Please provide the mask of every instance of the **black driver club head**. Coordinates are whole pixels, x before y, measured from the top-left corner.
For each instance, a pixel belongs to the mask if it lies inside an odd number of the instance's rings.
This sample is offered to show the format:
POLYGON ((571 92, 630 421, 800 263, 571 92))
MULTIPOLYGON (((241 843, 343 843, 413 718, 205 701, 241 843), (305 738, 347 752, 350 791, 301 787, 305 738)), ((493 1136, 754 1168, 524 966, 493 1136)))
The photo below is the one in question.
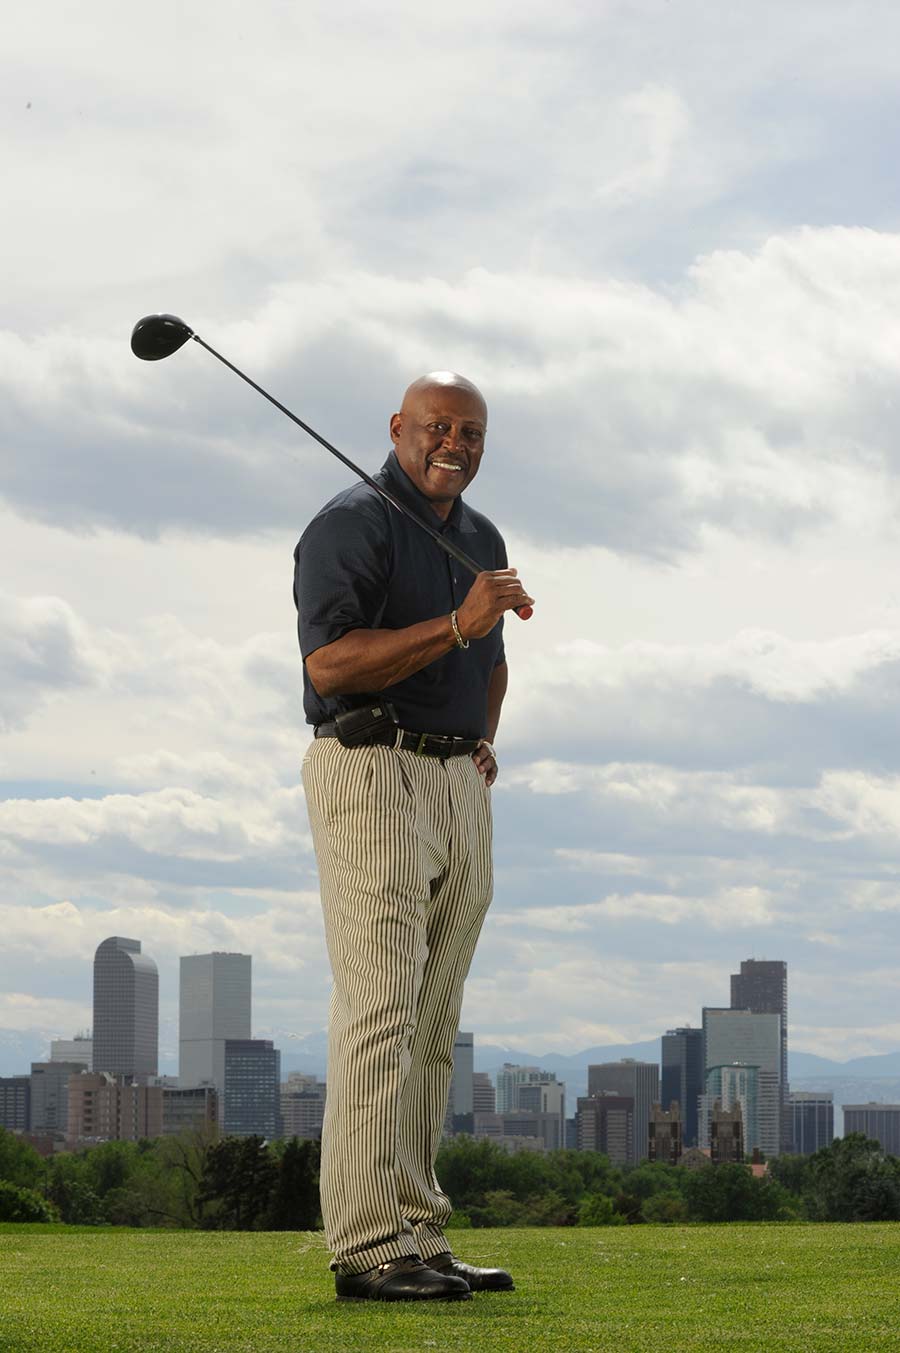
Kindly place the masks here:
POLYGON ((138 358, 150 361, 159 360, 169 356, 186 343, 193 335, 193 330, 179 318, 170 314, 153 314, 140 319, 134 327, 131 338, 131 349, 138 358))

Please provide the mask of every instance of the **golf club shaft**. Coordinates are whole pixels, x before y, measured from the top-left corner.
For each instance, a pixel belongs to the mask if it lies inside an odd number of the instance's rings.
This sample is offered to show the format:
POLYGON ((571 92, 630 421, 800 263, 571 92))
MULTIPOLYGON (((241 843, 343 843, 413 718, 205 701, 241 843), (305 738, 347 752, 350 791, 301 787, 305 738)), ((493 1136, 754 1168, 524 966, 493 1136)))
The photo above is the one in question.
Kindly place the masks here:
MULTIPOLYGON (((236 366, 202 339, 198 334, 193 333, 192 338, 260 394, 345 465, 404 516, 411 520, 430 536, 442 549, 475 575, 484 571, 482 566, 412 511, 339 450, 236 366)), ((529 619, 532 612, 530 606, 523 606, 515 612, 523 619, 529 619)))

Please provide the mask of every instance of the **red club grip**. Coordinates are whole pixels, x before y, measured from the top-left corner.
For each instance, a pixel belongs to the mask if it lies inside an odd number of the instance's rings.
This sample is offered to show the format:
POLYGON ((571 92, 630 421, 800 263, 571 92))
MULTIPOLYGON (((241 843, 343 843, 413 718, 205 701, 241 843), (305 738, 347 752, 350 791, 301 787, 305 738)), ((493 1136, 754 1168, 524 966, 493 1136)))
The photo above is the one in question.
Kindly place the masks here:
POLYGON ((516 613, 521 620, 526 621, 532 617, 533 613, 533 607, 529 605, 524 605, 516 609, 516 613))

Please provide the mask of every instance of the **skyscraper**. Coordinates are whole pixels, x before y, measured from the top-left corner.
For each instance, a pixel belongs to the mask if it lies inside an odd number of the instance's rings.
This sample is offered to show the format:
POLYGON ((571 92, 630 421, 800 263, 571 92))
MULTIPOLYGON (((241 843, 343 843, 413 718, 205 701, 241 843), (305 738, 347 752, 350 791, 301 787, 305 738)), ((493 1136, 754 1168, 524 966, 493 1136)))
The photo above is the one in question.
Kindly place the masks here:
POLYGON ((684 1027, 668 1031, 662 1039, 661 1107, 667 1111, 673 1101, 677 1101, 680 1108, 684 1147, 698 1146, 698 1099, 705 1089, 703 1046, 703 1032, 701 1028, 684 1027))
POLYGON ((81 1032, 72 1039, 68 1040, 59 1039, 51 1041, 50 1061, 55 1062, 77 1062, 87 1069, 91 1070, 92 1056, 92 1039, 89 1033, 81 1032))
POLYGON ((577 1098, 576 1133, 577 1149, 583 1151, 596 1151, 606 1155, 614 1165, 634 1164, 635 1158, 634 1129, 634 1099, 630 1096, 622 1096, 608 1091, 577 1098))
POLYGON ((68 1127, 68 1083, 70 1077, 79 1075, 86 1068, 82 1062, 51 1061, 47 1062, 33 1062, 31 1066, 31 1128, 32 1132, 65 1135, 68 1127))
POLYGON ((30 1126, 31 1081, 29 1076, 18 1075, 9 1077, 0 1077, 0 1126, 10 1131, 23 1132, 28 1131, 30 1126))
POLYGON ((631 1155, 628 1163, 636 1163, 648 1157, 649 1125, 652 1106, 660 1101, 659 1068, 657 1064, 640 1062, 630 1058, 617 1062, 588 1066, 588 1096, 592 1097, 606 1093, 631 1098, 634 1104, 633 1129, 630 1145, 631 1155))
POLYGON ((510 1113, 519 1109, 518 1094, 520 1086, 550 1084, 556 1082, 556 1074, 538 1067, 504 1063, 497 1075, 496 1092, 496 1112, 501 1113, 510 1113))
POLYGON ((142 953, 140 940, 110 936, 96 949, 93 968, 93 1070, 134 1079, 143 1085, 158 1072, 158 974, 154 960, 142 953))
POLYGON ((453 1053, 453 1071, 450 1090, 450 1105, 454 1116, 471 1115, 473 1111, 474 1043, 474 1036, 472 1032, 458 1031, 455 1038, 453 1053))
MULTIPOLYGON (((756 1068, 756 1140, 745 1138, 747 1150, 758 1146, 768 1157, 780 1154, 782 1137, 781 1118, 781 1060, 780 1015, 773 1013, 754 1013, 744 1009, 704 1007, 703 1012, 704 1054, 707 1079, 714 1068, 756 1068)), ((698 1134, 702 1145, 705 1133, 705 1124, 698 1125, 698 1134)))
POLYGON ((705 1093, 700 1098, 699 1133, 698 1144, 701 1148, 711 1147, 711 1131, 716 1107, 728 1112, 739 1107, 742 1121, 742 1136, 748 1151, 761 1146, 759 1097, 760 1075, 758 1067, 742 1063, 708 1068, 705 1093))
POLYGON ((832 1091, 798 1092, 789 1094, 789 1108, 792 1119, 791 1139, 793 1153, 808 1155, 830 1145, 834 1139, 834 1107, 832 1091))
POLYGON ((476 1072, 473 1076, 473 1113, 487 1113, 492 1114, 496 1112, 496 1093, 495 1088, 488 1074, 484 1072, 476 1072))
POLYGON ((884 1151, 892 1155, 900 1155, 900 1104, 894 1104, 870 1102, 866 1104, 843 1105, 844 1125, 844 1133, 846 1137, 853 1133, 863 1133, 866 1137, 879 1142, 884 1151))
POLYGON ((225 1118, 225 1044, 227 1039, 246 1040, 251 1039, 251 955, 237 953, 213 952, 208 954, 180 957, 179 1022, 179 1084, 184 1088, 210 1083, 217 1089, 220 1124, 225 1118))
POLYGON ((780 1051, 781 1117, 781 1131, 780 1150, 785 1153, 791 1150, 791 1116, 788 1110, 788 1015, 787 962, 750 959, 741 962, 739 974, 731 974, 731 1008, 748 1010, 754 1013, 775 1013, 781 1017, 780 1051))
POLYGON ((270 1140, 282 1137, 280 1103, 280 1053, 270 1040, 250 1039, 226 1039, 225 1044, 224 1088, 224 1132, 230 1136, 260 1135, 270 1140))

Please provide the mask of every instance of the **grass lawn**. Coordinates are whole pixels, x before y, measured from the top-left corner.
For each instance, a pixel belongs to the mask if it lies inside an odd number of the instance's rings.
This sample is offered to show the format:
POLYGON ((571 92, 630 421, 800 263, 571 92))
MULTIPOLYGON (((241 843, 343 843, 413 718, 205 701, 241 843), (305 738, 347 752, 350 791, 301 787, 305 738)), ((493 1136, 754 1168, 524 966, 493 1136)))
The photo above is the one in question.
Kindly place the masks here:
POLYGON ((4 1353, 313 1353, 362 1350, 465 1350, 472 1353, 584 1353, 604 1351, 753 1350, 900 1350, 900 1223, 858 1225, 747 1225, 455 1231, 457 1252, 468 1261, 509 1266, 517 1282, 516 1292, 476 1295, 470 1303, 336 1303, 321 1237, 292 1233, 209 1233, 0 1225, 0 1350, 4 1353))

